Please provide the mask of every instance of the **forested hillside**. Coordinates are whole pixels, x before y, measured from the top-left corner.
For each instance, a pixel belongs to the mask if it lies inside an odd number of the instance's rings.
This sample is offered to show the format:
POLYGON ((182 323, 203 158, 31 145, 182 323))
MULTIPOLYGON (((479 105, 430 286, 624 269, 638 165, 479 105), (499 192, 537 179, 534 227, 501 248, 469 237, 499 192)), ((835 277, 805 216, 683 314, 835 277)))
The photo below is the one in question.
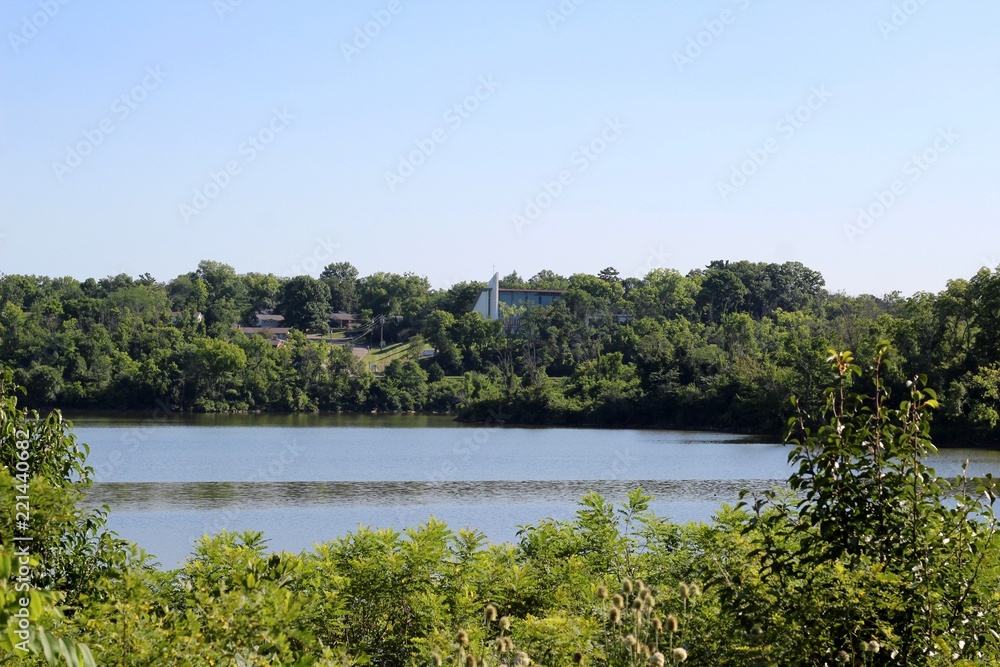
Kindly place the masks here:
MULTIPOLYGON (((785 400, 794 393, 809 409, 821 403, 828 349, 853 349, 862 361, 871 358, 878 340, 890 340, 895 351, 887 360, 888 386, 898 391, 914 372, 927 373, 929 384, 941 388, 942 408, 933 426, 938 440, 995 445, 1000 439, 1000 273, 984 269, 969 279, 954 279, 938 294, 855 296, 828 293, 822 275, 798 263, 714 262, 685 276, 671 269, 655 269, 643 278, 623 278, 613 269, 564 277, 545 270, 526 280, 513 273, 502 280, 501 286, 565 290, 561 300, 549 307, 509 309, 507 322, 489 322, 469 311, 483 284, 468 282, 435 291, 422 276, 379 272, 362 278, 350 263, 330 264, 318 278, 237 272, 225 264, 203 260, 196 270, 163 283, 148 275, 79 279, 15 275, 0 276, 0 363, 14 368, 31 406, 73 409, 220 411, 382 411, 421 410, 458 413, 462 418, 505 422, 675 426, 779 433, 786 419, 785 400), (355 312, 361 324, 385 316, 382 334, 388 343, 411 342, 411 361, 404 354, 376 376, 351 348, 349 330, 340 341, 306 336, 327 332, 330 313, 355 312), (256 312, 280 312, 292 330, 284 344, 241 332, 236 325, 253 325, 256 312), (417 358, 424 344, 436 349, 433 358, 417 358)), ((378 329, 355 344, 379 343, 378 329)))

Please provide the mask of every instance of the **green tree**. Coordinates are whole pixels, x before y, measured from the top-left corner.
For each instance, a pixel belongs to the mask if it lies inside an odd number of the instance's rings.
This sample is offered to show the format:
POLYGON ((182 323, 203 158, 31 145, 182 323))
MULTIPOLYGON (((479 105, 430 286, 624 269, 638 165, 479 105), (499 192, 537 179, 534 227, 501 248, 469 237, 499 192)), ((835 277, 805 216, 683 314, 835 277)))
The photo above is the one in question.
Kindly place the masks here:
POLYGON ((233 267, 223 263, 209 260, 202 260, 192 278, 201 281, 206 291, 205 303, 203 312, 206 326, 215 336, 225 336, 233 325, 237 324, 249 305, 243 282, 236 273, 233 267))
POLYGON ((446 311, 455 317, 460 317, 471 310, 475 304, 482 291, 486 287, 485 283, 473 281, 457 283, 448 289, 438 294, 435 298, 435 308, 446 311))
POLYGON ((997 525, 992 506, 1000 489, 991 476, 976 480, 962 475, 954 480, 941 479, 925 461, 935 450, 930 437, 930 411, 938 407, 935 391, 925 386, 925 376, 911 379, 904 399, 894 408, 883 375, 888 343, 880 343, 872 369, 865 374, 850 352, 830 354, 836 383, 827 390, 825 407, 817 423, 802 411, 790 420, 792 442, 790 488, 796 495, 788 499, 773 491, 760 493, 750 505, 755 513, 747 528, 762 556, 761 586, 730 588, 725 598, 728 611, 758 629, 758 641, 768 643, 772 662, 804 665, 836 660, 852 664, 938 664, 932 657, 940 652, 950 665, 957 659, 976 660, 987 644, 995 646, 987 618, 996 618, 1000 603, 992 592, 997 584, 997 525), (854 379, 874 387, 870 395, 853 391, 854 379), (872 657, 874 644, 882 650, 872 657))
POLYGON ((411 273, 401 274, 378 272, 361 279, 358 284, 359 304, 362 309, 373 315, 400 316, 407 325, 415 323, 418 315, 424 310, 430 298, 430 286, 427 279, 411 273))
POLYGON ((564 277, 550 270, 545 269, 538 272, 528 280, 528 286, 532 289, 563 290, 569 288, 569 281, 564 277))
POLYGON ((740 310, 749 291, 735 271, 728 268, 727 263, 715 262, 704 272, 697 302, 707 322, 717 322, 721 317, 734 310, 740 310))
POLYGON ((694 312, 697 287, 692 281, 673 269, 652 269, 629 294, 628 298, 637 317, 660 317, 673 318, 681 316, 690 317, 694 312))
POLYGON ((329 333, 329 318, 331 314, 330 291, 326 283, 306 275, 291 278, 285 285, 280 308, 287 325, 309 333, 329 333))
POLYGON ((513 271, 509 274, 501 278, 499 285, 501 288, 512 289, 525 289, 529 287, 528 283, 515 271, 513 271))
POLYGON ((357 284, 359 272, 350 262, 329 263, 323 270, 319 278, 326 283, 330 291, 330 304, 333 311, 353 313, 358 307, 357 284))
POLYGON ((270 311, 276 308, 280 301, 283 289, 283 283, 281 279, 272 274, 251 273, 241 276, 248 303, 248 307, 243 314, 243 322, 252 326, 257 312, 270 311))

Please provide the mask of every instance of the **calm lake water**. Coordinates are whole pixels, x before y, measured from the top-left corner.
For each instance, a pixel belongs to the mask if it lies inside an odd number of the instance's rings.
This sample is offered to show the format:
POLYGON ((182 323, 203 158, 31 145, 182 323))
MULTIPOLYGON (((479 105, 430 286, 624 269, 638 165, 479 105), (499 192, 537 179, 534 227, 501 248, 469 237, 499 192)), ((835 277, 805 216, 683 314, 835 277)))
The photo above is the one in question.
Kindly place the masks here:
MULTIPOLYGON (((786 446, 733 435, 674 431, 488 427, 458 424, 442 416, 223 416, 199 415, 157 420, 115 416, 82 416, 74 419, 78 437, 90 446, 96 481, 87 503, 110 506, 110 527, 156 556, 165 568, 179 565, 202 534, 226 530, 263 530, 272 549, 300 551, 355 530, 360 525, 403 528, 424 522, 432 515, 456 528, 480 528, 493 542, 515 540, 518 527, 548 517, 572 519, 580 497, 592 490, 620 503, 628 490, 640 485, 655 496, 654 511, 677 521, 709 520, 722 503, 734 503, 741 489, 781 485, 788 474, 786 446)), ((965 458, 972 459, 971 472, 1000 474, 1000 451, 944 450, 935 464, 940 473, 957 474, 965 458)))

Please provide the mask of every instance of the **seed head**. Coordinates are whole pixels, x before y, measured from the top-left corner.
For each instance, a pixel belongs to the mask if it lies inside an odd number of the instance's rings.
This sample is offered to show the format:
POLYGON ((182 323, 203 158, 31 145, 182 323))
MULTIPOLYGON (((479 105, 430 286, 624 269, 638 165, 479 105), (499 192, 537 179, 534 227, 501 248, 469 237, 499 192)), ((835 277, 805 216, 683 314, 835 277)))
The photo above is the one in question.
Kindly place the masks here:
POLYGON ((470 654, 466 658, 465 663, 466 667, 477 667, 477 661, 476 657, 470 654))
POLYGON ((463 647, 469 645, 469 637, 467 631, 461 629, 457 634, 456 639, 457 643, 463 647))
POLYGON ((620 609, 624 606, 624 599, 621 594, 616 594, 612 599, 612 606, 620 609))
POLYGON ((622 583, 622 592, 627 595, 630 595, 633 591, 633 583, 630 579, 625 579, 622 583))
POLYGON ((656 632, 659 633, 663 631, 663 621, 659 618, 653 618, 653 627, 656 632))
POLYGON ((635 598, 631 604, 632 605, 630 605, 633 610, 637 610, 641 609, 642 605, 642 601, 638 598, 635 598))
POLYGON ((650 659, 650 663, 649 664, 653 667, 664 667, 665 663, 665 656, 661 652, 657 651, 658 652, 653 653, 650 659))
POLYGON ((530 665, 531 661, 527 653, 520 651, 515 654, 514 663, 515 667, 527 667, 530 665))
POLYGON ((597 590, 597 594, 599 599, 604 600, 608 599, 609 595, 609 592, 606 586, 600 585, 597 590))
POLYGON ((634 582, 634 587, 636 592, 641 593, 645 590, 646 587, 644 581, 641 579, 636 579, 634 582))
POLYGON ((635 650, 638 645, 638 640, 634 635, 630 634, 625 637, 625 642, 631 649, 635 650))
POLYGON ((691 597, 696 597, 701 596, 702 592, 698 584, 690 584, 691 597))
POLYGON ((838 662, 845 663, 850 660, 850 656, 845 650, 840 650, 837 655, 838 662))
POLYGON ((621 619, 621 613, 620 609, 616 607, 612 607, 609 612, 609 619, 612 624, 618 624, 621 619))
POLYGON ((485 610, 486 622, 494 622, 497 620, 498 616, 497 608, 491 603, 486 606, 485 610))
POLYGON ((441 667, 443 662, 440 653, 435 652, 432 657, 433 661, 435 667, 441 667))
POLYGON ((679 628, 679 624, 678 620, 676 616, 672 614, 667 616, 666 623, 667 630, 671 633, 676 633, 679 628))
POLYGON ((506 631, 510 629, 510 620, 508 616, 504 616, 500 618, 500 626, 502 630, 506 631))
POLYGON ((869 650, 873 653, 878 653, 881 647, 879 642, 874 639, 868 642, 869 650))
POLYGON ((584 658, 582 651, 575 651, 573 655, 573 663, 579 665, 583 664, 584 658))
POLYGON ((680 662, 686 661, 688 655, 686 650, 682 647, 678 647, 673 649, 672 653, 675 658, 680 662))
POLYGON ((680 594, 683 599, 688 599, 691 595, 691 590, 687 583, 681 582, 679 585, 679 590, 680 594))

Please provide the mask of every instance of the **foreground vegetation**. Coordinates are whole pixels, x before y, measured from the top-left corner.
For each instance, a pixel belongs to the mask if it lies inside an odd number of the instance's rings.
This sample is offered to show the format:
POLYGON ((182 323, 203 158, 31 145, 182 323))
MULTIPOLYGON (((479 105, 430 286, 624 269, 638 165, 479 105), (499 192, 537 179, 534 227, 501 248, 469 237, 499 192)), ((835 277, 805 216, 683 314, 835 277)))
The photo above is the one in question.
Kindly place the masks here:
POLYGON ((849 353, 832 354, 822 407, 814 414, 795 401, 790 426, 792 472, 787 490, 749 490, 739 508, 721 507, 713 523, 678 525, 653 515, 640 488, 617 509, 597 495, 585 496, 573 521, 544 520, 521 530, 517 544, 489 545, 477 531, 453 532, 436 520, 403 532, 362 530, 300 554, 268 553, 260 533, 206 535, 182 569, 160 572, 140 553, 105 530, 105 514, 84 512, 76 505, 89 481, 85 446, 78 444, 57 412, 42 418, 19 407, 9 371, 0 382, 0 485, 4 488, 0 518, 0 662, 16 665, 457 665, 654 665, 1000 665, 1000 543, 993 506, 1000 489, 993 478, 941 480, 928 465, 931 411, 940 405, 923 377, 910 378, 902 396, 893 400, 885 380, 890 349, 882 343, 865 373, 849 353))
POLYGON ((890 339, 895 350, 885 361, 885 382, 898 393, 912 374, 924 371, 945 400, 934 428, 937 441, 998 447, 1000 432, 1000 273, 984 269, 969 280, 954 280, 939 294, 851 296, 826 292, 822 275, 797 263, 716 262, 684 276, 670 269, 654 269, 642 278, 621 278, 614 269, 565 277, 544 270, 526 281, 514 273, 501 280, 502 287, 566 290, 553 306, 509 309, 516 327, 486 321, 469 311, 483 284, 459 283, 446 290, 432 291, 426 279, 410 274, 376 273, 362 278, 349 262, 328 265, 319 278, 237 272, 223 263, 203 261, 196 270, 165 283, 121 275, 98 280, 14 275, 0 276, 0 362, 15 369, 17 382, 27 388, 26 403, 35 408, 212 411, 431 411, 453 413, 467 420, 551 424, 559 423, 728 429, 780 435, 789 412, 778 410, 794 394, 812 411, 821 406, 826 349, 850 349, 870 359, 879 340, 890 339), (255 312, 274 309, 294 328, 286 344, 276 348, 262 336, 242 334, 235 324, 253 325, 255 312), (381 333, 389 344, 406 343, 402 352, 377 376, 351 353, 350 336, 377 349, 381 333), (362 322, 380 322, 328 344, 307 335, 325 331, 330 311, 355 311, 362 322), (432 359, 416 359, 426 344, 437 352, 432 359))

